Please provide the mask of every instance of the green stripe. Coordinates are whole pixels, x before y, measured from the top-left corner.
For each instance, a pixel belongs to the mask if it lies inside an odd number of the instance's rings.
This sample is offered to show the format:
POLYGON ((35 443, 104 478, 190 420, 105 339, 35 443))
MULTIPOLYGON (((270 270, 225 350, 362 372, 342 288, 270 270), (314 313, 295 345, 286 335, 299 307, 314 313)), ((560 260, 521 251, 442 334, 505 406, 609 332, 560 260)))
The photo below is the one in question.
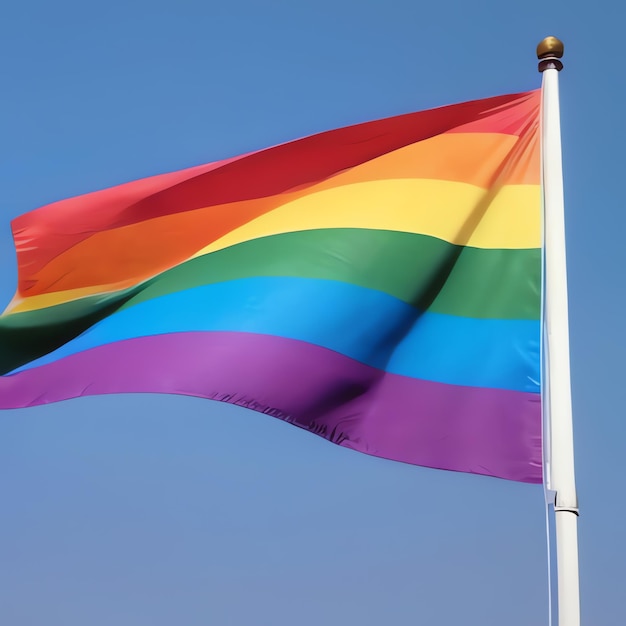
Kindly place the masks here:
POLYGON ((387 293, 422 310, 465 317, 497 319, 539 319, 540 249, 480 249, 457 246, 429 236, 393 231, 358 229, 322 229, 281 234, 248 241, 186 262, 156 277, 126 304, 125 308, 154 297, 197 286, 256 276, 284 276, 336 280, 350 283, 387 293))
POLYGON ((48 308, 0 317, 0 372, 7 372, 57 348, 116 310, 129 307, 152 298, 197 286, 256 276, 285 276, 337 280, 384 292, 423 310, 466 317, 497 319, 539 319, 540 253, 539 249, 515 250, 464 248, 428 236, 392 231, 357 229, 325 229, 287 233, 253 240, 188 261, 138 286, 112 294, 93 296, 48 308))
POLYGON ((94 296, 48 308, 0 317, 0 374, 6 373, 56 349, 77 336, 102 319, 116 311, 126 300, 141 288, 135 288, 112 294, 94 296))

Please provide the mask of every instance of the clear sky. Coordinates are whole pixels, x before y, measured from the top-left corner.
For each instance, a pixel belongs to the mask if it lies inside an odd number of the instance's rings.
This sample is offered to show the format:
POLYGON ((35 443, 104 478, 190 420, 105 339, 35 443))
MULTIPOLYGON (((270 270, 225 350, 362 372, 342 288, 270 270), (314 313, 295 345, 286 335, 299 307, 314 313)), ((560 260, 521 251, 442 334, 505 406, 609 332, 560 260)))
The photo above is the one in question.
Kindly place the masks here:
MULTIPOLYGON (((52 201, 139 178, 226 157, 343 125, 459 101, 539 87, 534 46, 547 34, 559 35, 567 46, 561 88, 570 290, 573 395, 579 496, 582 612, 585 624, 619 624, 626 585, 623 488, 626 426, 622 399, 626 339, 623 321, 626 259, 623 200, 626 84, 623 79, 623 7, 605 0, 566 3, 445 0, 426 3, 415 0, 213 1, 111 0, 104 2, 13 0, 0 10, 0 309, 15 290, 15 264, 9 224, 12 217, 52 201)), ((0 415, 0 622, 9 626, 231 626, 438 625, 517 626, 547 623, 547 583, 543 494, 540 487, 409 466, 352 452, 267 416, 194 398, 135 395, 84 399, 0 415)))

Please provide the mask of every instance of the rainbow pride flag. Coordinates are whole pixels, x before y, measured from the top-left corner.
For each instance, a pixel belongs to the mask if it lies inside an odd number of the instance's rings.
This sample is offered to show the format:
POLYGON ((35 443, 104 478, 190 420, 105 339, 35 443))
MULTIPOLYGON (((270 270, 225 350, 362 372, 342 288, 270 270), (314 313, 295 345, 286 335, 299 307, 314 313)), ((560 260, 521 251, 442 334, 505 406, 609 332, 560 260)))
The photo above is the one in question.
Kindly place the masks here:
POLYGON ((12 225, 19 267, 18 291, 0 319, 0 409, 26 407, 88 395, 128 392, 158 392, 197 396, 247 407, 290 422, 348 448, 412 464, 534 482, 541 482, 540 349, 541 233, 539 145, 539 90, 463 103, 342 128, 234 158, 126 184, 51 204, 17 218, 12 225))

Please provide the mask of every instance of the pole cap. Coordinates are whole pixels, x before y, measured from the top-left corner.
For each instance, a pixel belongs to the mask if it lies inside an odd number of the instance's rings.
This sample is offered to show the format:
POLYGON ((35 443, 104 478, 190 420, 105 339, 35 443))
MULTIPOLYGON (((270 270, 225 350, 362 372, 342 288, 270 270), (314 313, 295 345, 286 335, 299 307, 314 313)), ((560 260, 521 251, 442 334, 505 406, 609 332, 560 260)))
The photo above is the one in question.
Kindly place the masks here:
POLYGON ((556 37, 550 36, 545 38, 538 44, 536 52, 537 52, 537 58, 540 60, 550 57, 559 59, 562 58, 564 51, 564 43, 556 37))

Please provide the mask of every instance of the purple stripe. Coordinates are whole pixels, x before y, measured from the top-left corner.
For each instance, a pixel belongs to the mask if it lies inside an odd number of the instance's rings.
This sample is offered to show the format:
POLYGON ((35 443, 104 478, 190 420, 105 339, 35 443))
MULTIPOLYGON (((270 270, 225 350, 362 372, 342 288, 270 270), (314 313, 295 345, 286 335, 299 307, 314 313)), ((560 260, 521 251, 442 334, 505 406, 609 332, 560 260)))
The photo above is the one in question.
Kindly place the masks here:
POLYGON ((541 436, 540 395, 532 393, 448 385, 385 373, 332 351, 302 342, 273 336, 223 332, 193 332, 145 337, 104 345, 31 370, 0 378, 0 408, 16 408, 43 404, 88 395, 131 392, 157 392, 197 396, 232 403, 279 417, 346 447, 377 456, 423 466, 488 475, 525 482, 541 483, 541 436))

